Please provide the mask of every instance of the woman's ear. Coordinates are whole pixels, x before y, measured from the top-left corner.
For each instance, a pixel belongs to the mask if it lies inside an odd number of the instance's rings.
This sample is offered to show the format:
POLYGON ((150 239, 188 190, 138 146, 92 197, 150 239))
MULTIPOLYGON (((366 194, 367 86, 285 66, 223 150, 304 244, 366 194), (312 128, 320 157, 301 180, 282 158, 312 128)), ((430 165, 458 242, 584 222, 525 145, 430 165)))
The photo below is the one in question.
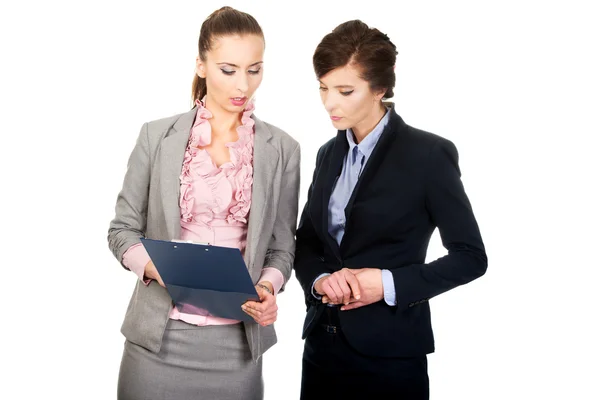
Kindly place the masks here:
POLYGON ((380 90, 379 90, 374 93, 375 101, 380 102, 382 101, 382 99, 387 91, 387 88, 385 88, 380 90))
POLYGON ((204 62, 201 60, 199 56, 197 56, 196 61, 196 74, 201 78, 206 78, 206 74, 204 62))

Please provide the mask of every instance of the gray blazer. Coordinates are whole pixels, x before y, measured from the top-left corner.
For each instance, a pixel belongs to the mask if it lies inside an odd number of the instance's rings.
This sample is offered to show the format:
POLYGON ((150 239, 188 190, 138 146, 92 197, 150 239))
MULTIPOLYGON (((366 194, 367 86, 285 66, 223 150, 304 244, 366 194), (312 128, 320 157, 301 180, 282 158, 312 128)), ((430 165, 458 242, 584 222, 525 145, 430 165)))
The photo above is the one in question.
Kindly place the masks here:
MULTIPOLYGON (((185 151, 196 112, 196 107, 186 113, 144 124, 129 159, 122 189, 118 195, 114 218, 110 224, 108 235, 109 248, 122 264, 123 255, 130 246, 140 242, 140 237, 164 240, 179 239, 180 235, 179 180, 185 151)), ((300 147, 297 141, 281 130, 252 116, 255 122, 254 165, 252 194, 245 261, 253 281, 257 283, 263 267, 273 267, 282 272, 285 283, 290 278, 294 257, 300 175, 300 147)), ((173 305, 168 292, 155 281, 146 286, 138 281, 128 306, 121 331, 128 340, 155 353, 159 352, 170 309, 173 305)), ((263 327, 255 323, 244 323, 247 338, 255 361, 277 341, 274 326, 263 327)))

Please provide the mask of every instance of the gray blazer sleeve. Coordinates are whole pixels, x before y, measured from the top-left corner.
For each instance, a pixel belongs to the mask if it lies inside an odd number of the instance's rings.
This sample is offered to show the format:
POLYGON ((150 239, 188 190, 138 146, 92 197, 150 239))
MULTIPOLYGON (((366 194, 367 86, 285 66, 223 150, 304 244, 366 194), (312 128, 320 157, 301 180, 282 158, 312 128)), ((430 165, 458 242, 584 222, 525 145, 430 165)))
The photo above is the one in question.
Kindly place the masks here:
POLYGON ((129 158, 122 188, 118 195, 115 210, 115 217, 110 223, 108 234, 108 241, 109 247, 119 262, 126 268, 122 263, 123 254, 133 245, 141 242, 139 238, 145 236, 150 180, 150 157, 148 133, 148 126, 146 122, 142 127, 135 146, 129 158))
POLYGON ((282 274, 284 278, 284 283, 280 291, 284 291, 285 283, 290 279, 294 259, 295 249, 295 237, 297 222, 298 207, 300 183, 300 165, 301 155, 300 146, 298 143, 296 147, 287 163, 281 182, 280 196, 272 235, 265 258, 264 267, 272 267, 278 269, 282 274))

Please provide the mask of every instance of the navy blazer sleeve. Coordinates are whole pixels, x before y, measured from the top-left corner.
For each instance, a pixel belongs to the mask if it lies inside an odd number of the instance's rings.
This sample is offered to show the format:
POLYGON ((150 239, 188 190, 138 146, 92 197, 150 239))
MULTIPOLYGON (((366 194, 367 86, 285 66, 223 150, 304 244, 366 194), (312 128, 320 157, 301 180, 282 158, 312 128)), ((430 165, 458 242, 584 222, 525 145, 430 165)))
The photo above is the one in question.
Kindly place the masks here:
POLYGON ((416 264, 390 270, 393 275, 396 292, 397 306, 401 308, 411 307, 458 286, 465 284, 483 275, 487 268, 487 258, 476 220, 461 181, 457 150, 453 143, 441 137, 432 147, 428 164, 426 188, 426 207, 432 220, 439 230, 443 245, 448 251, 447 255, 427 264, 416 264))

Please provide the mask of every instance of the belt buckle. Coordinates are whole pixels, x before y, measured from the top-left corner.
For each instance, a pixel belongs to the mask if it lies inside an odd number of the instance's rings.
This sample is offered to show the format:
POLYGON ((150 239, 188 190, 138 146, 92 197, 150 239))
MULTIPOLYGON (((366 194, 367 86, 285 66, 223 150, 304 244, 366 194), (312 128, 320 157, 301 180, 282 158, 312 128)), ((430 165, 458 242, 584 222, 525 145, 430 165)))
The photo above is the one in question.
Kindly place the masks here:
POLYGON ((324 327, 327 333, 332 334, 336 334, 337 332, 337 327, 332 325, 324 325, 324 327))

